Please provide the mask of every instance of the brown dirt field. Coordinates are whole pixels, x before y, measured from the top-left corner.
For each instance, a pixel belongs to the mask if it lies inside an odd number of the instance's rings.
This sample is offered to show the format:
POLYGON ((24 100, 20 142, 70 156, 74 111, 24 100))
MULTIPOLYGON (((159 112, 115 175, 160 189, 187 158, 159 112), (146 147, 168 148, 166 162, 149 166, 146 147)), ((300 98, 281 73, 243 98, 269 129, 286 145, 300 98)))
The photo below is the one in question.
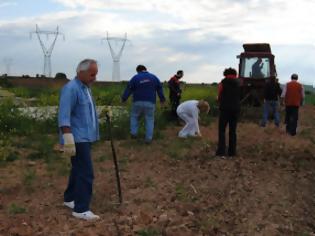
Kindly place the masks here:
POLYGON ((0 168, 0 235, 88 236, 99 235, 107 236, 148 235, 186 236, 213 235, 315 235, 315 121, 315 106, 305 106, 300 111, 298 135, 294 137, 286 135, 283 127, 277 128, 271 123, 264 129, 253 123, 240 123, 238 129, 238 156, 230 161, 214 158, 217 139, 216 121, 209 127, 201 127, 203 138, 183 140, 175 136, 181 127, 170 128, 164 132, 164 138, 147 145, 135 140, 116 141, 115 144, 120 164, 124 204, 118 205, 115 176, 109 142, 95 144, 93 148, 94 168, 95 173, 94 190, 91 210, 102 217, 100 221, 87 222, 73 218, 70 210, 62 206, 63 200, 63 192, 67 183, 67 169, 69 164, 66 159, 59 166, 49 169, 42 160, 29 162, 25 159, 20 159, 0 168))

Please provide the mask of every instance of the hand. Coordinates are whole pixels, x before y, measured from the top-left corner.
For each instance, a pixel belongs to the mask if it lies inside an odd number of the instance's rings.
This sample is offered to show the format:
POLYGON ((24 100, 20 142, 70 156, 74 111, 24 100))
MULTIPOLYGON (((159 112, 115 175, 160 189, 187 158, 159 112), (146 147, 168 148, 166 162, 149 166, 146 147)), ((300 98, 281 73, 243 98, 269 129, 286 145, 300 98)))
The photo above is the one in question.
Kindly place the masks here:
POLYGON ((103 109, 100 115, 100 119, 101 118, 109 119, 111 122, 113 115, 112 111, 111 106, 107 106, 107 107, 103 109))
POLYGON ((64 154, 71 157, 76 155, 76 150, 74 140, 73 134, 71 133, 65 133, 64 132, 63 137, 64 142, 63 149, 64 154))
POLYGON ((202 134, 199 132, 197 132, 196 135, 198 137, 202 137, 202 134))

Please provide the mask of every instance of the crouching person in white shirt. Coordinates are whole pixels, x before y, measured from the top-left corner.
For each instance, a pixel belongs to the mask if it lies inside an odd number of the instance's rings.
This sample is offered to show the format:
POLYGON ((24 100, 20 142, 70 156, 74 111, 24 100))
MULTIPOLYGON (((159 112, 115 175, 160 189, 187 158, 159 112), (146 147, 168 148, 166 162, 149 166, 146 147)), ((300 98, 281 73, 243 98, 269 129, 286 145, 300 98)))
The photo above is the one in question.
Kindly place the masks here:
POLYGON ((207 102, 203 100, 189 100, 180 104, 177 109, 177 115, 186 123, 182 130, 179 132, 178 136, 182 138, 186 138, 190 136, 196 137, 197 136, 201 136, 198 120, 199 118, 199 112, 201 112, 208 113, 210 109, 208 102, 207 102))

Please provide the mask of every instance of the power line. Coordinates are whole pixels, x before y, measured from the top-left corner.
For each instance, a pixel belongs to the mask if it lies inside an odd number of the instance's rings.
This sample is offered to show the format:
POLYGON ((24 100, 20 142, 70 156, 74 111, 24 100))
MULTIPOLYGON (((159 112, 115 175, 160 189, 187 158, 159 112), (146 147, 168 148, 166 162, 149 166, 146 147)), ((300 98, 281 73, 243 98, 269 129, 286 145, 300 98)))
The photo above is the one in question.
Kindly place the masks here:
POLYGON ((102 41, 105 40, 108 42, 109 47, 113 61, 112 81, 120 81, 120 59, 122 55, 127 39, 127 33, 125 33, 124 37, 120 38, 121 37, 109 37, 109 33, 107 31, 107 35, 106 38, 101 39, 102 41), (115 49, 117 48, 118 50, 116 51, 115 49), (113 47, 116 46, 116 48, 113 47))
POLYGON ((30 37, 32 37, 32 34, 36 34, 42 49, 44 56, 44 63, 43 74, 47 77, 51 77, 51 55, 55 45, 57 39, 59 35, 62 35, 64 40, 65 40, 65 37, 63 33, 59 32, 59 26, 57 26, 55 31, 41 30, 39 28, 37 24, 36 25, 36 30, 32 32, 30 32, 30 37), (50 35, 53 35, 53 40, 49 47, 46 47, 41 37, 41 35, 46 35, 47 40, 48 40, 50 35))
POLYGON ((13 62, 13 59, 9 57, 5 57, 4 59, 3 57, 3 62, 5 66, 6 74, 9 75, 10 75, 11 71, 10 68, 11 70, 11 66, 13 62))

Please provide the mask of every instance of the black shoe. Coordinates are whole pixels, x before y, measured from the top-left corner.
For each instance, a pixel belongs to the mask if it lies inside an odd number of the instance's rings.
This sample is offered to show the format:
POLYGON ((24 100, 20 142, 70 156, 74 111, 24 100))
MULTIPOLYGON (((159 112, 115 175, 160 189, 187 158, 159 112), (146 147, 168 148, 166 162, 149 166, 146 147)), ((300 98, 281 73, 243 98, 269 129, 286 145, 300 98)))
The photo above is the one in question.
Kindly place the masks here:
POLYGON ((225 156, 225 152, 222 152, 216 151, 215 156, 225 156))
POLYGON ((131 139, 137 139, 137 135, 130 134, 131 139))
POLYGON ((236 156, 236 152, 228 152, 228 156, 231 157, 232 157, 236 156))
POLYGON ((145 140, 145 144, 150 145, 152 142, 152 140, 145 140))
POLYGON ((237 155, 228 155, 228 159, 234 159, 236 156, 237 155))

